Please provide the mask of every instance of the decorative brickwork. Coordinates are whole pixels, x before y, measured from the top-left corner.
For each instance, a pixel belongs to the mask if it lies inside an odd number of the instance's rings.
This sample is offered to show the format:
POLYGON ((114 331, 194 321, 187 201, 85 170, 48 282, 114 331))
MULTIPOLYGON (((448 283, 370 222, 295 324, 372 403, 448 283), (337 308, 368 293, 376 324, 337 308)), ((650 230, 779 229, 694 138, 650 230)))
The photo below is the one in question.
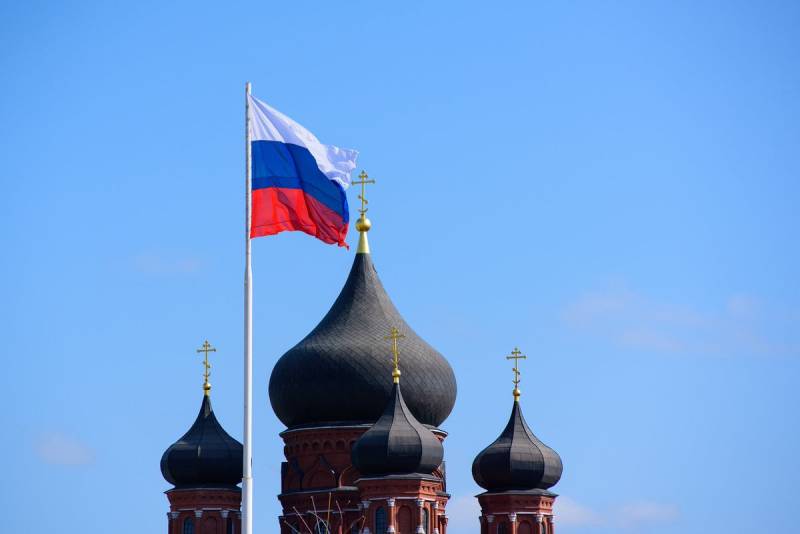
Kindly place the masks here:
POLYGON ((361 532, 375 534, 383 531, 381 521, 386 518, 386 533, 405 534, 446 534, 446 524, 445 509, 449 496, 442 490, 443 484, 441 480, 433 476, 407 475, 390 476, 359 479, 356 483, 360 493, 364 515, 364 526, 361 532))
MULTIPOLYGON (((286 461, 282 464, 280 500, 283 514, 278 518, 281 534, 306 533, 316 534, 317 523, 327 523, 330 534, 349 534, 366 532, 375 533, 374 514, 377 509, 370 499, 385 500, 389 497, 395 497, 411 510, 411 534, 416 534, 424 508, 429 519, 429 529, 422 531, 431 534, 438 528, 440 534, 444 534, 444 510, 447 499, 443 468, 437 469, 431 477, 416 480, 364 479, 352 464, 351 451, 355 442, 368 429, 370 425, 326 426, 287 430, 282 433, 286 461), (416 506, 416 499, 424 499, 425 505, 421 508, 416 506)), ((437 438, 444 441, 446 434, 435 430, 437 438)))
POLYGON ((481 534, 554 534, 553 513, 553 505, 556 498, 555 494, 540 490, 528 491, 488 492, 478 495, 482 512, 479 519, 481 534))
POLYGON ((165 492, 170 503, 170 511, 168 515, 168 527, 167 534, 184 534, 189 531, 195 534, 241 534, 241 492, 238 488, 233 489, 189 488, 187 489, 173 489, 165 492))

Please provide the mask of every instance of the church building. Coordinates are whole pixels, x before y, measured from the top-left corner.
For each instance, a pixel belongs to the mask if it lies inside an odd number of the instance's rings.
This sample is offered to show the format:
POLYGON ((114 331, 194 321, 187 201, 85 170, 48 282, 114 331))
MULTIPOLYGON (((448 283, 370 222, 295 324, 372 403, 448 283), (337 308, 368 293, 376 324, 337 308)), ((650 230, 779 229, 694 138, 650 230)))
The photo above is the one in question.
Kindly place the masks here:
MULTIPOLYGON (((276 361, 269 382, 269 397, 274 412, 287 429, 279 434, 284 443, 279 499, 283 511, 273 529, 262 523, 265 532, 325 534, 448 534, 448 489, 444 448, 448 434, 441 427, 455 405, 457 389, 454 371, 444 356, 417 335, 399 313, 380 281, 371 256, 367 235, 371 225, 363 210, 355 225, 360 234, 353 265, 340 293, 327 314, 310 333, 276 361)), ((517 364, 522 357, 517 349, 509 358, 515 359, 516 377, 510 419, 498 438, 476 456, 472 468, 474 480, 487 491, 477 496, 482 510, 473 530, 482 534, 554 534, 553 493, 549 491, 561 477, 562 465, 558 454, 534 435, 522 415, 517 364)), ((170 506, 167 534, 240 534, 242 445, 227 434, 213 414, 207 379, 199 415, 187 433, 164 453, 161 463, 162 476, 174 487, 166 492, 170 506)))

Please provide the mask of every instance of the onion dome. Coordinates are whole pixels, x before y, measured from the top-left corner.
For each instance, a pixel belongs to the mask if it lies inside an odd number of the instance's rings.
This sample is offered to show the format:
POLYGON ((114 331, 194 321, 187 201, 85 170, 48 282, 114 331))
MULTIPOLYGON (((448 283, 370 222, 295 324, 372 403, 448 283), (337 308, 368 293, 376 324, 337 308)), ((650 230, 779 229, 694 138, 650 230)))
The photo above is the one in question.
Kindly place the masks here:
POLYGON ((473 477, 477 484, 489 491, 528 490, 547 490, 559 481, 563 468, 559 455, 535 436, 528 426, 523 416, 518 398, 519 390, 515 387, 515 398, 510 419, 500 436, 490 445, 477 455, 472 466, 473 477))
POLYGON ((161 471, 166 480, 178 488, 195 487, 234 487, 242 480, 243 462, 243 445, 230 436, 221 426, 214 414, 207 389, 197 419, 185 435, 167 449, 161 458, 161 471))
POLYGON ((453 370, 442 355, 417 335, 401 316, 387 294, 378 276, 370 255, 366 235, 371 225, 363 212, 355 227, 361 232, 358 250, 348 277, 336 301, 320 323, 302 340, 279 359, 272 372, 269 383, 269 394, 272 407, 278 418, 288 427, 325 424, 373 424, 381 415, 382 409, 393 395, 391 383, 383 379, 386 361, 384 336, 392 326, 405 332, 404 352, 404 398, 410 414, 420 422, 432 426, 439 426, 450 414, 456 399, 456 383, 453 370))
POLYGON ((441 465, 443 458, 443 446, 437 437, 427 428, 414 418, 404 400, 399 384, 395 384, 390 399, 378 421, 357 440, 352 451, 353 464, 363 476, 378 476, 404 474, 430 474, 441 465))
POLYGON ((399 353, 397 342, 402 336, 396 328, 392 328, 392 335, 395 367, 392 375, 394 382, 391 396, 380 418, 356 442, 352 451, 352 463, 363 476, 423 474, 430 475, 443 461, 443 447, 439 439, 412 415, 401 393, 398 360, 399 353))

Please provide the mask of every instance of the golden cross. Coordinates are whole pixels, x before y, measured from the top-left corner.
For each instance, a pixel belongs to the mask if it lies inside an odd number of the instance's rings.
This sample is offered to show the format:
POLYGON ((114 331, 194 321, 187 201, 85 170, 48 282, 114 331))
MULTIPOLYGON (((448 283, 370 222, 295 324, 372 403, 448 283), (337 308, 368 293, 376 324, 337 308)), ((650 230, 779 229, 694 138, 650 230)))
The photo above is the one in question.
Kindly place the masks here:
POLYGON ((202 347, 195 352, 199 353, 204 352, 204 359, 203 363, 204 367, 204 380, 203 389, 206 395, 208 395, 211 388, 211 386, 208 380, 210 373, 209 371, 211 367, 211 365, 208 360, 208 352, 217 352, 217 349, 212 347, 209 342, 205 340, 202 347))
POLYGON ((399 369, 399 355, 398 340, 405 337, 399 331, 396 327, 392 327, 390 331, 390 335, 385 337, 386 340, 392 340, 393 363, 394 367, 392 375, 394 383, 399 383, 399 380, 401 373, 399 369))
POLYGON ((516 346, 510 355, 505 357, 508 360, 514 359, 515 361, 514 367, 512 369, 514 373, 514 381, 513 379, 514 387, 513 394, 515 399, 518 400, 521 392, 518 387, 520 380, 520 373, 518 365, 520 359, 526 359, 526 356, 522 354, 520 350, 516 346))
POLYGON ((365 190, 366 184, 376 184, 375 180, 369 180, 366 171, 362 170, 358 177, 361 181, 353 181, 352 183, 357 185, 361 184, 361 194, 357 196, 361 201, 361 208, 359 211, 362 216, 367 212, 366 204, 369 204, 365 197, 365 190))

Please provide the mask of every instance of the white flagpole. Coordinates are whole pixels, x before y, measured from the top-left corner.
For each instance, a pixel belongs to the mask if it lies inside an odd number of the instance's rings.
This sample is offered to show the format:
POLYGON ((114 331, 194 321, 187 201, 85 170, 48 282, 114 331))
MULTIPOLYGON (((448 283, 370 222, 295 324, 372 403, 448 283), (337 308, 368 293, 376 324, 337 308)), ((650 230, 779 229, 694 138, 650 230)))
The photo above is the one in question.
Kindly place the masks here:
POLYGON ((242 534, 252 534, 253 516, 252 439, 252 282, 250 229, 251 225, 251 146, 249 100, 252 85, 247 81, 246 86, 246 222, 245 235, 246 247, 245 251, 246 261, 244 280, 245 305, 244 316, 244 431, 242 497, 242 534))

